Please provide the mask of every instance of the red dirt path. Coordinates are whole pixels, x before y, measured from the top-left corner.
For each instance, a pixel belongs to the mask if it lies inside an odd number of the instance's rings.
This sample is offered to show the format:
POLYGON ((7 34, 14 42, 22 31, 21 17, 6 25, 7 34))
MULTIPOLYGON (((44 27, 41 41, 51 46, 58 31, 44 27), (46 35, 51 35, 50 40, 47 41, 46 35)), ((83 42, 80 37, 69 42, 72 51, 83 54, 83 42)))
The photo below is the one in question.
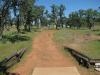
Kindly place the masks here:
POLYGON ((19 73, 21 75, 30 75, 30 74, 35 67, 69 67, 74 66, 72 61, 69 57, 65 57, 63 53, 63 51, 62 53, 59 46, 58 48, 58 46, 53 40, 53 35, 54 31, 44 31, 42 32, 35 38, 33 42, 31 54, 30 52, 29 55, 27 55, 24 61, 24 63, 18 65, 17 68, 12 72, 17 73, 19 73))

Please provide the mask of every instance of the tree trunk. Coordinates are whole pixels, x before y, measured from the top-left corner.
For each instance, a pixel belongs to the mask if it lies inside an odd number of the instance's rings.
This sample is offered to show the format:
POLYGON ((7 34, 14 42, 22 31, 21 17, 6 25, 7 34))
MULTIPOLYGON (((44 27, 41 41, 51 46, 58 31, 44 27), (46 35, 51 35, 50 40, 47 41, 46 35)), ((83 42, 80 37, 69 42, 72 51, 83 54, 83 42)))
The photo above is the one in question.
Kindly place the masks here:
POLYGON ((38 28, 41 28, 41 19, 39 19, 38 22, 39 26, 38 24, 38 28))
POLYGON ((2 25, 0 28, 0 40, 1 40, 3 36, 3 32, 4 28, 2 25))
POLYGON ((25 23, 24 28, 25 31, 27 31, 27 23, 25 23))
POLYGON ((31 32, 31 23, 29 23, 28 27, 28 31, 31 32))
POLYGON ((18 24, 17 27, 16 26, 17 29, 18 34, 20 31, 20 26, 18 24))

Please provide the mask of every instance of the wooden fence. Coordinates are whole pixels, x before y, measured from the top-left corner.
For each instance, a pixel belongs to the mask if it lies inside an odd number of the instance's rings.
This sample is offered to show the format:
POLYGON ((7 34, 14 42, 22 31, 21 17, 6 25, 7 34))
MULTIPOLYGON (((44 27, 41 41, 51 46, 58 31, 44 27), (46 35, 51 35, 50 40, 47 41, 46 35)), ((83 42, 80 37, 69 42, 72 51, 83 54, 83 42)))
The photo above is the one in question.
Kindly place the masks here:
POLYGON ((63 47, 70 52, 73 57, 75 57, 79 64, 84 66, 88 68, 96 66, 95 65, 95 63, 100 63, 100 59, 94 59, 90 58, 87 56, 73 49, 68 47, 63 47))
POLYGON ((7 69, 8 69, 17 63, 20 62, 21 59, 23 55, 26 51, 26 49, 24 48, 20 50, 10 56, 5 58, 5 59, 0 62, 0 72, 4 73, 4 75, 7 71, 7 69))

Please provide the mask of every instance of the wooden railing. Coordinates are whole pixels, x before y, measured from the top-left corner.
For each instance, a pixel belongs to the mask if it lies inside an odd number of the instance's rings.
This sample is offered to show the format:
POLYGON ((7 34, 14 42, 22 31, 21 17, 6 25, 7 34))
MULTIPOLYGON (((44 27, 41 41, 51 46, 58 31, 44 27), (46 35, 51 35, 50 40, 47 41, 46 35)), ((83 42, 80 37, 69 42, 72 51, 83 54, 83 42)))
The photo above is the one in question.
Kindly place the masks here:
POLYGON ((23 55, 26 51, 26 48, 24 48, 20 50, 10 56, 5 58, 5 59, 0 62, 0 72, 6 73, 7 69, 8 69, 17 63, 20 62, 21 59, 23 55))
POLYGON ((68 47, 63 47, 70 52, 72 56, 74 56, 79 63, 79 64, 84 66, 88 68, 96 66, 95 65, 95 63, 100 63, 100 59, 93 59, 77 51, 73 49, 68 47))

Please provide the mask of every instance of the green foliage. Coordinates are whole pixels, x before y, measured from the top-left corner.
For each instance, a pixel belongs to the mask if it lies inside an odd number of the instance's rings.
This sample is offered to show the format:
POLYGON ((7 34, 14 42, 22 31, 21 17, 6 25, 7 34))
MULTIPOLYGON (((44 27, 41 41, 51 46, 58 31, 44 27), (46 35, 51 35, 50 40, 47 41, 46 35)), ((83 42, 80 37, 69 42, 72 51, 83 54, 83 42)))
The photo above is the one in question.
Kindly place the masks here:
POLYGON ((99 22, 100 18, 100 13, 99 9, 97 10, 90 9, 86 10, 79 9, 81 10, 70 13, 68 18, 64 15, 64 11, 66 10, 65 6, 63 4, 59 5, 57 5, 53 4, 51 7, 51 14, 50 12, 49 14, 47 9, 46 11, 44 6, 38 6, 34 4, 35 2, 35 0, 0 0, 3 2, 1 3, 0 4, 0 34, 2 39, 3 30, 4 31, 6 27, 6 26, 11 27, 8 25, 16 25, 16 28, 19 33, 22 29, 21 26, 24 26, 24 30, 27 31, 31 31, 32 24, 35 23, 36 26, 39 27, 44 26, 48 26, 52 25, 56 26, 56 29, 60 28, 66 26, 64 27, 76 28, 78 29, 82 27, 83 26, 87 26, 87 28, 91 29, 94 25, 95 22, 99 22), (14 20, 12 20, 11 15, 14 14, 14 20), (13 10, 13 12, 10 11, 13 10))
POLYGON ((69 17, 71 21, 69 22, 72 22, 71 28, 73 24, 73 28, 74 27, 80 28, 80 19, 78 13, 79 12, 72 12, 69 16, 69 17))
POLYGON ((51 12, 51 18, 50 18, 52 23, 55 25, 56 25, 56 29, 58 29, 58 27, 63 27, 63 25, 65 22, 65 15, 64 17, 65 6, 61 4, 62 5, 58 6, 54 4, 51 6, 52 12, 51 10, 52 14, 51 12))
POLYGON ((33 11, 32 13, 33 7, 35 0, 1 0, 0 1, 0 11, 1 9, 0 14, 0 35, 2 35, 4 30, 6 29, 4 29, 6 25, 7 23, 8 25, 7 21, 9 21, 11 23, 12 22, 11 18, 12 18, 10 15, 14 14, 14 19, 16 20, 14 20, 16 27, 17 31, 20 32, 20 27, 23 23, 25 27, 24 26, 25 30, 30 31, 31 29, 31 22, 33 21, 32 18, 33 11), (13 12, 10 11, 13 10, 13 12), (2 4, 1 2, 2 1, 2 4))
POLYGON ((64 20, 65 15, 64 14, 65 9, 66 9, 64 5, 61 4, 59 7, 59 11, 60 23, 60 27, 61 25, 63 29, 63 25, 65 21, 64 20))
POLYGON ((43 25, 44 12, 44 6, 34 6, 33 11, 33 18, 35 22, 35 25, 37 25, 38 29, 42 23, 43 25))
POLYGON ((75 27, 79 28, 83 26, 87 26, 87 28, 91 29, 94 25, 95 21, 96 23, 99 18, 98 14, 99 16, 99 12, 96 10, 90 9, 84 10, 80 9, 79 11, 73 12, 70 14, 69 15, 69 20, 67 21, 71 24, 70 27, 75 27), (70 23, 70 22, 71 22, 72 23, 70 23))
POLYGON ((5 32, 4 34, 5 36, 6 37, 1 40, 3 41, 0 41, 0 61, 6 57, 9 56, 19 50, 23 48, 27 48, 29 53, 29 51, 30 51, 32 47, 32 41, 34 36, 35 38, 36 32, 33 31, 29 33, 30 32, 25 32, 24 34, 20 33, 17 33, 13 31, 10 32, 5 32))
POLYGON ((52 11, 50 12, 52 12, 51 17, 51 22, 52 22, 56 25, 57 24, 58 12, 58 6, 54 4, 51 6, 52 11))

